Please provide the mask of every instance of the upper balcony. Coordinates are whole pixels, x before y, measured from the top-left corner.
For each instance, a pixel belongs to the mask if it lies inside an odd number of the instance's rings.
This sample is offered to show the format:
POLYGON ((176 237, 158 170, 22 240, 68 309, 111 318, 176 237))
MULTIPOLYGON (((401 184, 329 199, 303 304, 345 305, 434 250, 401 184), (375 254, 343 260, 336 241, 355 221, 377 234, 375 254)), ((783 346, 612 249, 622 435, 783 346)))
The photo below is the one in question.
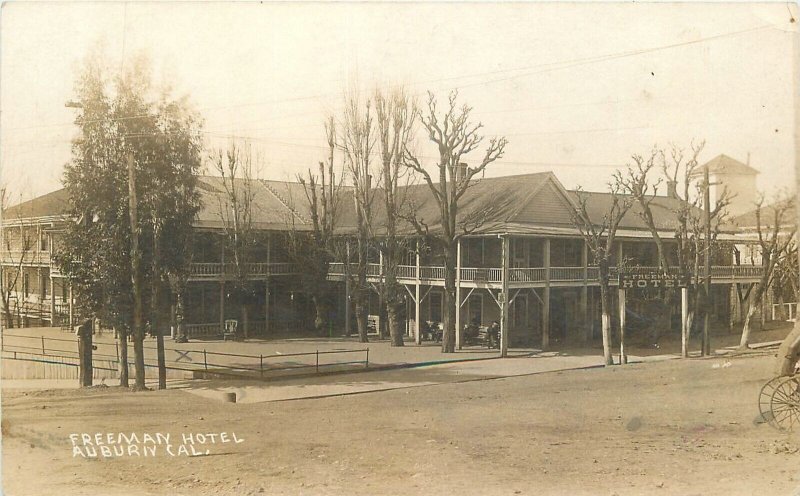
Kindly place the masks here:
MULTIPOLYGON (((508 268, 509 287, 543 287, 547 285, 564 287, 588 285, 599 285, 599 271, 597 267, 530 267, 528 268, 508 268)), ((420 266, 418 271, 415 265, 399 265, 398 270, 398 281, 405 284, 444 285, 445 268, 441 266, 420 266)), ((712 283, 717 284, 742 282, 757 282, 763 272, 763 267, 752 265, 742 265, 738 266, 711 266, 712 283)), ((499 267, 490 268, 461 268, 459 276, 462 287, 493 287, 500 288, 503 282, 503 269, 499 267)), ((345 273, 345 263, 331 263, 329 271, 329 280, 343 280, 345 273)), ((380 264, 367 265, 367 276, 372 281, 380 281, 383 277, 380 264)), ((617 284, 617 269, 613 266, 610 271, 612 286, 617 284)), ((356 264, 350 264, 350 272, 354 273, 357 269, 356 264)), ((657 270, 657 267, 639 267, 643 270, 657 270)), ((677 267, 671 268, 677 272, 677 267)))
POLYGON ((50 266, 52 261, 50 250, 38 250, 32 249, 30 250, 12 250, 10 251, 6 250, 0 251, 0 262, 4 265, 12 265, 16 266, 20 265, 25 266, 50 266))

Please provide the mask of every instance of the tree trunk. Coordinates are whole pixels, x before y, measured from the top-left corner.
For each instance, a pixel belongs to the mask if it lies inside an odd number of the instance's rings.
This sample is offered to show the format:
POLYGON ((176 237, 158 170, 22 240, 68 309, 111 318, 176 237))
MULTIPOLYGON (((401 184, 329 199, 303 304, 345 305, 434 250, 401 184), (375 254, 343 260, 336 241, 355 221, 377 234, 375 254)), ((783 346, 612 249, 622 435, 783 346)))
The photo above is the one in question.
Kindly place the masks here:
POLYGON ((387 306, 387 312, 388 323, 391 345, 397 347, 404 346, 403 335, 401 312, 401 306, 393 302, 393 300, 389 300, 389 304, 387 306))
POLYGON ((324 296, 320 294, 314 294, 312 299, 315 309, 314 327, 317 335, 324 335, 324 331, 326 322, 327 310, 326 300, 324 296))
POLYGON ((157 280, 154 284, 153 303, 152 331, 156 333, 157 351, 158 377, 158 389, 166 389, 166 371, 165 358, 164 341, 160 316, 159 307, 160 300, 159 295, 160 294, 159 287, 157 280))
POLYGON ((384 297, 381 297, 379 303, 379 314, 378 327, 379 339, 383 340, 387 338, 389 334, 388 320, 387 301, 384 297))
POLYGON ((744 349, 748 348, 750 343, 751 325, 752 320, 763 298, 763 287, 760 283, 755 289, 754 293, 752 294, 743 326, 742 333, 740 341, 739 348, 744 349))
POLYGON ((10 310, 8 302, 6 302, 4 306, 5 326, 7 328, 12 328, 14 327, 13 316, 10 310))
POLYGON ((608 289, 601 284, 601 321, 604 361, 605 365, 609 366, 614 364, 612 355, 610 334, 611 336, 611 319, 609 311, 609 298, 608 289))
POLYGON ((145 368, 143 343, 144 339, 144 330, 140 324, 139 328, 134 330, 134 348, 135 362, 134 360, 135 375, 134 390, 146 390, 145 379, 145 368))
POLYGON ((453 316, 453 308, 455 305, 455 254, 449 252, 445 257, 444 261, 445 267, 445 285, 443 297, 443 309, 442 314, 443 318, 442 327, 442 353, 455 353, 455 326, 453 316))
POLYGON ((117 330, 115 327, 115 333, 118 337, 119 349, 119 361, 118 365, 119 381, 120 386, 127 388, 129 385, 128 351, 128 341, 127 343, 128 331, 126 327, 122 326, 117 330))
POLYGON ((739 348, 744 349, 750 348, 749 347, 751 328, 751 322, 754 315, 756 311, 756 305, 753 301, 749 306, 747 314, 744 322, 740 341, 739 348))
POLYGON ((188 336, 186 333, 184 323, 184 297, 183 290, 181 287, 176 294, 176 310, 175 314, 177 331, 177 337, 176 342, 183 343, 188 342, 188 336))
POLYGON ((365 296, 362 289, 357 290, 358 295, 355 304, 355 309, 359 341, 362 343, 368 343, 367 313, 367 307, 364 300, 365 296))
POLYGON ((160 248, 160 232, 158 226, 154 226, 153 245, 152 279, 151 310, 151 332, 155 332, 157 347, 158 383, 158 389, 166 389, 166 371, 163 334, 161 328, 162 323, 160 317, 161 293, 160 264, 159 266, 160 248))

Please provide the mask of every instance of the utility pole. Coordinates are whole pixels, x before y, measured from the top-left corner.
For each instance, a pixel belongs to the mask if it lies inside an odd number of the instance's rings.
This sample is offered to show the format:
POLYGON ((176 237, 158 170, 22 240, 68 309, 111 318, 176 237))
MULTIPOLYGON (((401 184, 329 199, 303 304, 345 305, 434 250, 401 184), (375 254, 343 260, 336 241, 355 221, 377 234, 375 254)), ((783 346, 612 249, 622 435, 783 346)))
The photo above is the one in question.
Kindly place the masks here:
POLYGON ((707 166, 704 169, 704 203, 705 243, 704 266, 705 277, 704 281, 705 295, 705 302, 704 325, 702 339, 702 345, 701 356, 708 356, 711 354, 710 350, 709 327, 711 281, 710 258, 711 245, 710 196, 710 189, 709 170, 707 166))
POLYGON ((131 262, 134 303, 133 321, 134 325, 134 345, 136 366, 135 367, 135 388, 140 389, 145 389, 145 375, 144 370, 142 313, 141 260, 138 243, 139 239, 135 169, 133 153, 129 152, 127 156, 129 187, 129 202, 131 237, 131 262))

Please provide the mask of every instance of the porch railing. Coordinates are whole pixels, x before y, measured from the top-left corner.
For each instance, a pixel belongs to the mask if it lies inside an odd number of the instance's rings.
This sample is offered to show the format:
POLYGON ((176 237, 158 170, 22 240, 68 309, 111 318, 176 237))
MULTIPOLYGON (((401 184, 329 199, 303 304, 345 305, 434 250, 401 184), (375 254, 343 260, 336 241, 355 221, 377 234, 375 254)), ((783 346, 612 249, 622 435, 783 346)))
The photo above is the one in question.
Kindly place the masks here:
POLYGON ((584 271, 583 267, 551 267, 550 271, 551 273, 551 281, 582 281, 584 278, 584 271))
MULTIPOLYGON (((585 267, 550 267, 550 282, 575 282, 586 281, 595 284, 599 278, 599 268, 590 266, 585 267)), ((761 276, 763 269, 759 266, 743 266, 712 266, 711 274, 713 279, 751 279, 761 276)), ((489 283, 502 283, 502 269, 498 267, 479 268, 471 267, 461 268, 460 277, 462 282, 489 283)), ((547 277, 547 269, 543 267, 509 268, 509 281, 516 283, 528 283, 545 282, 547 277)), ((441 266, 419 266, 419 279, 423 281, 443 281, 445 277, 445 268, 441 266)), ((417 267, 413 265, 399 265, 398 270, 398 279, 415 280, 417 276, 417 267)), ((344 275, 344 263, 330 263, 329 275, 344 275)), ((380 264, 368 264, 368 275, 372 277, 380 275, 380 264)), ((617 267, 609 267, 609 274, 612 280, 616 279, 619 272, 617 267)), ((646 272, 658 270, 658 267, 643 266, 633 269, 646 272)), ((352 265, 350 270, 356 270, 352 265)), ((676 266, 671 270, 677 270, 676 266)))
MULTIPOLYGON (((211 278, 223 276, 230 277, 236 275, 236 268, 235 264, 229 263, 192 263, 190 267, 190 276, 196 278, 211 278)), ((247 271, 248 277, 255 277, 273 275, 287 275, 295 273, 294 263, 282 263, 251 263, 247 265, 247 271)))
POLYGON ((445 268, 442 266, 420 266, 420 279, 425 280, 445 280, 445 268))
POLYGON ((18 265, 21 261, 23 265, 32 264, 49 264, 51 260, 50 251, 48 250, 36 250, 35 247, 27 251, 19 250, 0 250, 0 261, 5 264, 11 264, 18 265))
POLYGON ((536 267, 538 268, 515 268, 509 269, 510 282, 541 282, 546 280, 546 268, 536 267))

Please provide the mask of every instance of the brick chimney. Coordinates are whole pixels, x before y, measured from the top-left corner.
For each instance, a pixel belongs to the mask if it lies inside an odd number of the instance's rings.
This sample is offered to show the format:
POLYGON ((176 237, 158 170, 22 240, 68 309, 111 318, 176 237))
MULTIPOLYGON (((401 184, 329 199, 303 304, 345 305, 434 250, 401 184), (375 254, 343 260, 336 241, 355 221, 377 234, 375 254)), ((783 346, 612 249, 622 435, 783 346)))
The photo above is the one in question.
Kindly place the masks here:
POLYGON ((671 198, 676 199, 678 198, 677 189, 677 181, 672 180, 668 180, 667 183, 667 197, 671 198))

